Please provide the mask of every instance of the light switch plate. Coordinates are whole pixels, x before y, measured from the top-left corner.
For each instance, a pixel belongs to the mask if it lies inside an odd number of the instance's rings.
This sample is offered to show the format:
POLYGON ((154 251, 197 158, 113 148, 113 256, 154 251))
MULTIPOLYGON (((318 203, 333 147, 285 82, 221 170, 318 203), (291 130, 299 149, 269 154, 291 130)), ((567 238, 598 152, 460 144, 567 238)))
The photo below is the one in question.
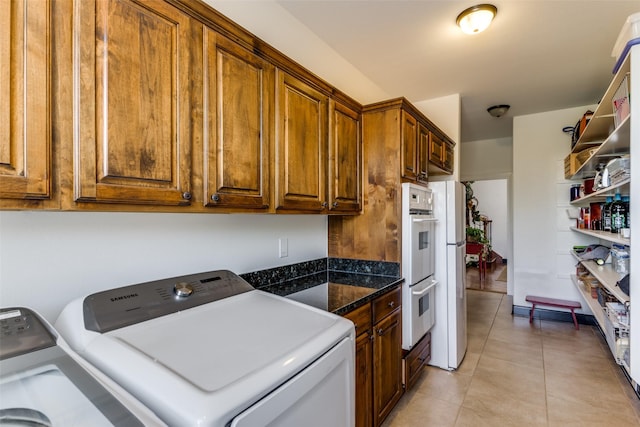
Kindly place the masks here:
POLYGON ((279 238, 279 257, 282 258, 288 257, 288 239, 286 238, 279 238))

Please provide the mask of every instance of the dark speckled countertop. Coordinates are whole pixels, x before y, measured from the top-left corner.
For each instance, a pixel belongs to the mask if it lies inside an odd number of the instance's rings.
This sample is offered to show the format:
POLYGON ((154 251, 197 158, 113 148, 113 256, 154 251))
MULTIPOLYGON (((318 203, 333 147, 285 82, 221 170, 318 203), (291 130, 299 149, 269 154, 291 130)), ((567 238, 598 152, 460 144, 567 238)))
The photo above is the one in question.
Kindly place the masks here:
POLYGON ((314 288, 316 292, 326 292, 324 308, 338 315, 342 315, 389 291, 403 282, 399 274, 399 264, 394 263, 330 258, 315 260, 272 269, 243 274, 240 275, 251 284, 258 289, 278 295, 285 296, 314 288))

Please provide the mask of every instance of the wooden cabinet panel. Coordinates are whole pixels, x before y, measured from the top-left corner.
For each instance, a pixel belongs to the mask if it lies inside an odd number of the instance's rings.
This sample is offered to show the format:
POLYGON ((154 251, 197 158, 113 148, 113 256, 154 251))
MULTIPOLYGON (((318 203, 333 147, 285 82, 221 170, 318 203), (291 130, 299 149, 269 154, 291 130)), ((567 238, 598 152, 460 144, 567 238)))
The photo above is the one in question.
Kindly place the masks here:
POLYGON ((404 361, 405 379, 405 390, 410 390, 418 379, 423 367, 429 362, 431 355, 431 332, 428 332, 411 350, 405 357, 404 361))
POLYGON ((402 382, 402 356, 401 341, 402 337, 401 310, 397 310, 374 326, 374 390, 374 409, 375 425, 379 427, 403 394, 402 382))
POLYGON ((356 335, 358 335, 365 332, 369 332, 372 326, 371 319, 371 306, 368 302, 367 304, 360 307, 345 314, 344 317, 353 322, 355 326, 356 335))
POLYGON ((401 306, 402 298, 402 292, 401 288, 397 288, 397 289, 389 292, 381 296, 374 300, 372 305, 373 311, 373 322, 374 324, 379 322, 389 314, 397 309, 401 306))
POLYGON ((454 167, 454 145, 450 143, 445 143, 444 147, 444 151, 443 168, 447 173, 453 173, 454 167))
POLYGON ((417 120, 410 114, 403 110, 401 114, 401 139, 402 145, 401 149, 402 177, 408 179, 415 180, 417 175, 417 120))
POLYGON ((270 149, 272 139, 275 86, 274 79, 275 74, 274 67, 262 59, 227 39, 209 30, 205 30, 205 73, 206 87, 204 104, 207 117, 205 121, 204 142, 205 176, 203 180, 205 204, 209 206, 225 206, 264 209, 269 207, 270 149))
POLYGON ((74 58, 75 90, 78 94, 74 106, 76 129, 74 173, 76 201, 114 202, 168 205, 188 204, 191 197, 191 122, 190 99, 192 79, 201 79, 203 73, 192 68, 190 52, 202 50, 202 28, 179 10, 160 0, 139 1, 130 0, 96 1, 76 0, 73 38, 77 41, 74 58))
POLYGON ((443 167, 444 153, 444 142, 436 134, 431 133, 429 155, 429 161, 435 165, 439 167, 443 167))
MULTIPOLYGON (((355 399, 356 427, 371 427, 373 424, 373 372, 372 368, 373 344, 370 330, 357 335, 355 346, 355 384, 356 392, 355 399)), ((365 307, 369 309, 368 303, 365 307)))
POLYGON ((380 426, 403 394, 402 377, 402 322, 401 299, 401 287, 399 287, 344 315, 356 325, 356 358, 355 363, 356 369, 356 426, 362 427, 380 426))
POLYGON ((7 0, 0 2, 0 96, 3 100, 0 109, 0 198, 15 199, 45 199, 51 197, 51 175, 50 66, 50 52, 51 34, 50 13, 51 5, 49 1, 7 0))
POLYGON ((278 132, 276 148, 276 210, 295 210, 317 212, 325 211, 327 207, 326 196, 326 183, 328 112, 328 97, 305 83, 283 72, 278 71, 278 105, 277 118, 278 132))
POLYGON ((426 127, 419 122, 418 129, 418 139, 417 162, 417 174, 416 179, 421 182, 427 182, 428 178, 429 150, 429 137, 430 133, 426 127))
POLYGON ((362 166, 361 162, 362 154, 361 125, 361 117, 359 113, 338 102, 332 101, 330 115, 330 130, 329 153, 328 198, 330 211, 334 213, 359 212, 361 208, 361 183, 362 177, 361 172, 362 166))

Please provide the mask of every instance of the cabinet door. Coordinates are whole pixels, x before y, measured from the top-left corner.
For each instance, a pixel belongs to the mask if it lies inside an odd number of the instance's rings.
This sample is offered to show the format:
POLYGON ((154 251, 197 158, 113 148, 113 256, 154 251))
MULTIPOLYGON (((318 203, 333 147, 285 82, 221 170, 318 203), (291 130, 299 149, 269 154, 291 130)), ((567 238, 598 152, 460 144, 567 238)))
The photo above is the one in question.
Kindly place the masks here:
POLYGON ((205 158, 204 199, 206 205, 264 209, 269 206, 269 171, 270 147, 272 136, 275 87, 274 78, 274 67, 252 53, 243 49, 229 40, 207 29, 206 33, 205 64, 206 89, 204 103, 207 116, 205 122, 205 158))
POLYGON ((402 173, 402 177, 411 180, 415 180, 417 176, 417 122, 415 118, 403 110, 401 113, 401 133, 402 147, 401 151, 402 173))
POLYGON ((276 197, 276 210, 295 210, 321 213, 327 209, 326 195, 327 135, 328 97, 301 81, 283 72, 278 71, 278 108, 277 115, 278 131, 275 162, 277 170, 276 197))
POLYGON ((361 173, 362 167, 361 158, 362 154, 361 135, 361 117, 359 113, 337 102, 331 101, 330 121, 330 128, 331 132, 329 144, 329 155, 328 198, 330 211, 336 213, 352 212, 356 213, 360 211, 362 190, 361 183, 362 178, 361 173))
POLYGON ((50 69, 50 11, 51 5, 49 1, 13 0, 0 1, 0 96, 3 101, 0 107, 0 198, 23 199, 44 199, 50 197, 51 152, 50 147, 50 69))
POLYGON ((417 180, 423 182, 427 182, 428 176, 429 152, 429 132, 427 128, 421 124, 418 124, 418 145, 417 149, 418 153, 417 156, 418 160, 417 165, 417 180))
POLYGON ((442 168, 444 163, 444 141, 432 132, 430 138, 429 161, 440 168, 442 168))
POLYGON ((75 137, 74 172, 75 201, 87 201, 177 205, 190 203, 191 115, 189 97, 191 79, 201 78, 201 71, 190 69, 190 50, 202 51, 202 32, 188 16, 161 0, 136 1, 132 0, 75 0, 74 37, 76 41, 74 57, 75 90, 78 94, 74 102, 75 137))
POLYGON ((401 315, 401 309, 395 311, 374 326, 374 409, 375 425, 379 427, 402 396, 402 357, 401 340, 402 336, 401 315))
POLYGON ((449 173, 453 173, 454 165, 454 145, 448 142, 444 144, 444 150, 443 169, 449 173))
POLYGON ((371 427, 373 424, 373 377, 372 367, 373 345, 370 332, 360 334, 356 339, 355 348, 355 382, 356 394, 355 399, 356 427, 371 427))

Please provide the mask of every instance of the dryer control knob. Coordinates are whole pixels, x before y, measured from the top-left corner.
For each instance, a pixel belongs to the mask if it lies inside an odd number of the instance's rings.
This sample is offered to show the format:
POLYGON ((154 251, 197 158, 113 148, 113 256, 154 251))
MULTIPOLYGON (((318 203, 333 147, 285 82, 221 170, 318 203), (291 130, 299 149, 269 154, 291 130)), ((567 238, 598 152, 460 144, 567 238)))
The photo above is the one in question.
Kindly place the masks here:
POLYGON ((179 298, 188 297, 193 293, 194 289, 192 285, 188 283, 184 282, 179 282, 174 285, 174 292, 179 298))

